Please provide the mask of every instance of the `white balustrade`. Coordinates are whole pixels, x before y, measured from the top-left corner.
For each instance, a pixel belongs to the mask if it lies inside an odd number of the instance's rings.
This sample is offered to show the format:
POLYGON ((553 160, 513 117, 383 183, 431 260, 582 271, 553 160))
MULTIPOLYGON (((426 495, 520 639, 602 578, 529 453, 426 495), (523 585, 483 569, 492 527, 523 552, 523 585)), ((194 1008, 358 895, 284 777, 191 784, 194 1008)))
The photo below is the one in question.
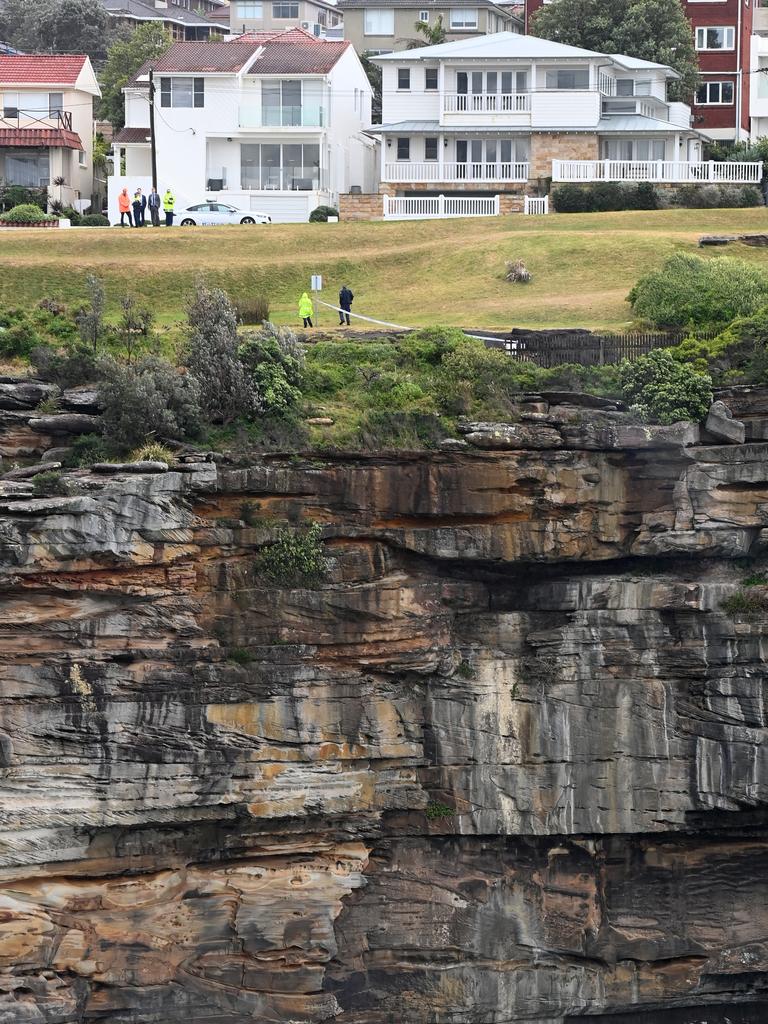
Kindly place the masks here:
POLYGON ((634 181, 644 181, 668 183, 693 183, 702 184, 713 183, 758 184, 762 177, 762 162, 732 162, 722 161, 678 162, 657 160, 633 161, 602 160, 598 161, 571 161, 553 160, 552 167, 553 182, 572 182, 609 181, 615 182, 634 181))
POLYGON ((531 109, 531 95, 528 91, 523 93, 443 93, 443 113, 528 113, 531 109))
POLYGON ((524 196, 524 214, 529 215, 546 215, 549 211, 549 203, 548 196, 524 196))
POLYGON ((383 195, 383 211, 384 219, 425 219, 436 218, 497 216, 500 212, 500 196, 476 197, 435 196, 415 197, 392 197, 383 195))
POLYGON ((528 180, 529 164, 524 162, 461 162, 446 162, 441 165, 438 161, 420 162, 403 162, 385 164, 384 180, 388 182, 523 182, 528 180))

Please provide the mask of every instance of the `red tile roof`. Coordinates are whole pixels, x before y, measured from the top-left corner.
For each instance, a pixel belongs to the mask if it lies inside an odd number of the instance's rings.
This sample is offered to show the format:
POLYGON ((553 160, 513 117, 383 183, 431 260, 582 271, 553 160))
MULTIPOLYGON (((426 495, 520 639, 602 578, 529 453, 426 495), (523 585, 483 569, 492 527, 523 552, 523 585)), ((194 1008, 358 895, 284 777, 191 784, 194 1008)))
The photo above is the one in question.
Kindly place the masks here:
POLYGON ((83 55, 31 55, 0 56, 0 83, 5 84, 49 83, 75 85, 84 65, 88 58, 83 55))
POLYGON ((228 42, 212 42, 198 41, 174 43, 165 54, 153 62, 154 72, 165 72, 184 73, 192 72, 205 73, 238 73, 256 53, 257 46, 252 42, 243 42, 235 40, 228 42))
POLYGON ((252 74, 325 74, 330 72, 342 55, 351 45, 351 41, 323 41, 314 39, 311 43, 301 42, 297 43, 281 38, 265 43, 264 51, 250 70, 252 74))
POLYGON ((84 146, 79 135, 73 131, 62 129, 8 129, 0 128, 0 147, 32 147, 63 148, 82 150, 84 146))

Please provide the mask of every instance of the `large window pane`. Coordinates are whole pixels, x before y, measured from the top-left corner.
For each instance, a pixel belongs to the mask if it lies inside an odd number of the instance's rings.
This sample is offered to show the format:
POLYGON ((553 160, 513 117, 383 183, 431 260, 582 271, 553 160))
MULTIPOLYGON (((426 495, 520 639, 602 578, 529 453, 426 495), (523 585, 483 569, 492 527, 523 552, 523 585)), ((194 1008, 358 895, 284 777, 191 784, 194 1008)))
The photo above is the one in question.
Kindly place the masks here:
POLYGON ((394 35, 394 9, 381 9, 371 8, 364 11, 364 34, 369 35, 381 35, 390 36, 394 35))
POLYGON ((241 144, 241 187, 244 189, 256 189, 260 188, 260 145, 256 144, 241 144))
POLYGON ((281 97, 282 93, 280 81, 272 81, 262 80, 262 92, 263 124, 267 126, 279 126, 281 123, 281 97))
POLYGON ((47 186, 50 182, 49 150, 31 151, 27 150, 16 153, 7 152, 5 162, 5 176, 7 183, 29 187, 47 186))
POLYGON ((283 125, 298 126, 302 124, 302 83, 299 81, 282 81, 282 87, 283 125))
POLYGON ((281 146, 278 144, 263 144, 261 147, 261 183, 260 187, 266 189, 281 189, 281 146))

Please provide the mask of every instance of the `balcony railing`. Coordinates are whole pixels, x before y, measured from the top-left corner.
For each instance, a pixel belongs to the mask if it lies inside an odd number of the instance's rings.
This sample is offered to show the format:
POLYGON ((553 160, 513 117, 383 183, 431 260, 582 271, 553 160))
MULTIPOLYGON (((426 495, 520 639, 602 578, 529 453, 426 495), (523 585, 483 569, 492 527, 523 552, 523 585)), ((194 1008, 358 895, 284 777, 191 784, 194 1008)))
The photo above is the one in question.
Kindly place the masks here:
POLYGON ((524 182, 528 179, 529 164, 525 162, 453 162, 440 164, 436 161, 416 163, 405 162, 387 163, 384 170, 384 181, 391 182, 524 182))
POLYGON ((605 72, 599 72, 598 86, 599 92, 608 97, 616 96, 616 79, 611 76, 604 73, 605 72))
POLYGON ((443 93, 443 113, 528 113, 531 109, 531 95, 528 91, 520 93, 443 93))
POLYGON ((425 219, 459 217, 498 216, 500 212, 500 196, 476 197, 452 197, 448 196, 426 197, 392 197, 385 195, 383 199, 383 211, 384 219, 425 219))
POLYGON ((316 105, 286 106, 276 107, 256 105, 252 106, 240 106, 239 111, 239 124, 240 128, 283 127, 308 127, 321 128, 327 125, 327 119, 325 107, 316 105))
POLYGON ((612 160, 590 161, 568 161, 552 160, 552 179, 557 182, 624 181, 646 181, 668 183, 709 183, 758 184, 762 177, 762 162, 724 162, 706 161, 702 162, 642 161, 620 161, 612 160))
POLYGON ((72 112, 65 110, 51 110, 47 112, 39 110, 28 110, 12 107, 1 108, 0 127, 5 128, 23 129, 30 128, 63 129, 72 131, 72 112))

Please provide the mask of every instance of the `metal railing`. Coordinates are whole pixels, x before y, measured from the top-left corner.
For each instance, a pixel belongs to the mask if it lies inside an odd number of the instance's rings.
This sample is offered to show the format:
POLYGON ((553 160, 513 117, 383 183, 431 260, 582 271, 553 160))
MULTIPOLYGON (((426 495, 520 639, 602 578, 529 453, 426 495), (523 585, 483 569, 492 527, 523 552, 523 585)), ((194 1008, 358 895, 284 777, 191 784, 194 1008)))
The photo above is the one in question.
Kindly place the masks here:
POLYGON ((732 162, 724 161, 678 162, 659 160, 633 161, 602 160, 598 161, 570 161, 552 160, 552 179, 556 182, 627 181, 645 181, 669 183, 711 183, 758 184, 762 177, 762 162, 732 162))
POLYGON ((57 128, 73 131, 72 112, 65 110, 51 110, 47 113, 40 110, 28 110, 12 107, 4 107, 0 119, 0 127, 6 128, 23 129, 40 127, 48 129, 57 128))
POLYGON ((383 195, 383 219, 416 219, 466 217, 480 217, 497 216, 500 212, 500 196, 478 197, 457 197, 440 195, 435 197, 392 197, 383 195))
POLYGON ((443 93, 443 113, 528 113, 531 109, 531 92, 521 93, 443 93))
POLYGON ((524 162, 460 162, 450 162, 441 164, 436 160, 426 162, 402 162, 385 164, 384 173, 384 180, 390 182, 421 182, 425 181, 442 182, 524 182, 528 180, 529 164, 524 162))

